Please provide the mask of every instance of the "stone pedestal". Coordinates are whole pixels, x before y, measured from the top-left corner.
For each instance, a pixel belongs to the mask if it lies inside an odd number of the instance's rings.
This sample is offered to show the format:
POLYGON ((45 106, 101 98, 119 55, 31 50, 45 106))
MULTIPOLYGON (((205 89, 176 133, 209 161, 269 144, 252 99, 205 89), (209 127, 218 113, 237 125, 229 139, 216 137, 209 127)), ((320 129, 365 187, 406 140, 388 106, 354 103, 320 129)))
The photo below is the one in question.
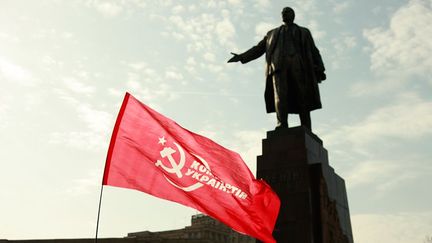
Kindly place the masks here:
POLYGON ((353 243, 347 196, 344 180, 334 172, 333 168, 329 165, 327 152, 319 138, 302 126, 274 131, 267 132, 267 138, 263 140, 262 153, 257 160, 257 178, 263 178, 279 196, 281 203, 280 211, 273 234, 278 243, 353 243))

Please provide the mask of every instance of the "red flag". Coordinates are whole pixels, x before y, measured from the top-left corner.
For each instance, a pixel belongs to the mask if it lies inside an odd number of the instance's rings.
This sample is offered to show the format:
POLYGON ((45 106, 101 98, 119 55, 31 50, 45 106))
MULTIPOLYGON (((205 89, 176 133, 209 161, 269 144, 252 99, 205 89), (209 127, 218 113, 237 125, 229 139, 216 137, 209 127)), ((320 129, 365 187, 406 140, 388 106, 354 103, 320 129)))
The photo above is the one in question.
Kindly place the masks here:
POLYGON ((117 119, 110 143, 104 175, 103 184, 113 186, 133 189, 148 193, 157 197, 176 202, 196 209, 226 224, 235 230, 249 235, 265 242, 275 242, 272 233, 279 210, 280 202, 279 198, 263 180, 256 180, 244 162, 238 154, 219 145, 209 139, 184 129, 176 123, 143 104, 127 92, 117 119))

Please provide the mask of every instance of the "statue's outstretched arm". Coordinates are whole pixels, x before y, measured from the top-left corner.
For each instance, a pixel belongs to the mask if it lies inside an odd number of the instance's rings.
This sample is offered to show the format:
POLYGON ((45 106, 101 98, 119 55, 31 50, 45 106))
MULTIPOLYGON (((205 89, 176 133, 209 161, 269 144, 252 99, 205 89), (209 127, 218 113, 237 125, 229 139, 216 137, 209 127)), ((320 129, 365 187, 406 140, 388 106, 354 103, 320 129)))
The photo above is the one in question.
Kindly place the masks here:
POLYGON ((256 59, 263 55, 266 51, 266 36, 264 39, 260 41, 257 45, 251 48, 245 52, 241 54, 237 54, 232 52, 230 53, 234 56, 232 58, 228 60, 228 64, 230 62, 236 62, 240 61, 242 63, 246 63, 248 62, 256 59))

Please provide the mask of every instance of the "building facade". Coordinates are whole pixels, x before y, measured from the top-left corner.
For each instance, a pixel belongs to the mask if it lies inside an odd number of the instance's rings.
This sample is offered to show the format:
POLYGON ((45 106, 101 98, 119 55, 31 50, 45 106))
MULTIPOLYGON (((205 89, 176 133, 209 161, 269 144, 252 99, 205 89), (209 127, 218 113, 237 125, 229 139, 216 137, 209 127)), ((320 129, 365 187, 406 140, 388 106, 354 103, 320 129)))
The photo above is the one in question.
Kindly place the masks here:
MULTIPOLYGON (((236 232, 230 228, 216 220, 208 216, 202 214, 192 215, 191 225, 181 229, 157 232, 145 231, 129 233, 126 237, 120 238, 106 238, 98 239, 98 242, 103 243, 255 243, 255 239, 253 238, 236 232)), ((57 239, 35 240, 0 240, 0 243, 52 243, 56 242, 63 243, 93 243, 95 239, 57 239)))

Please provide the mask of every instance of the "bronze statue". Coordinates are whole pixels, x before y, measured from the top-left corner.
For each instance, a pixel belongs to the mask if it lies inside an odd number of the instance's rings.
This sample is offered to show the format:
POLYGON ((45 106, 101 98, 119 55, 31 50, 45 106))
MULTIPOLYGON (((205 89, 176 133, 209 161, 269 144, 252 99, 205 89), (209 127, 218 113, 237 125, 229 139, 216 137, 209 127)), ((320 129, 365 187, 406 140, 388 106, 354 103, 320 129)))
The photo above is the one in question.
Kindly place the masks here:
POLYGON ((326 79, 325 68, 319 51, 315 45, 311 34, 309 30, 294 23, 295 13, 292 8, 287 7, 282 10, 282 19, 284 24, 279 27, 269 31, 265 37, 255 46, 241 54, 230 53, 234 56, 227 62, 237 62, 246 63, 266 54, 266 82, 265 97, 267 113, 276 112, 278 123, 276 129, 288 127, 288 113, 299 114, 300 118, 301 124, 311 130, 311 124, 310 111, 322 108, 321 104, 318 83, 326 79))

